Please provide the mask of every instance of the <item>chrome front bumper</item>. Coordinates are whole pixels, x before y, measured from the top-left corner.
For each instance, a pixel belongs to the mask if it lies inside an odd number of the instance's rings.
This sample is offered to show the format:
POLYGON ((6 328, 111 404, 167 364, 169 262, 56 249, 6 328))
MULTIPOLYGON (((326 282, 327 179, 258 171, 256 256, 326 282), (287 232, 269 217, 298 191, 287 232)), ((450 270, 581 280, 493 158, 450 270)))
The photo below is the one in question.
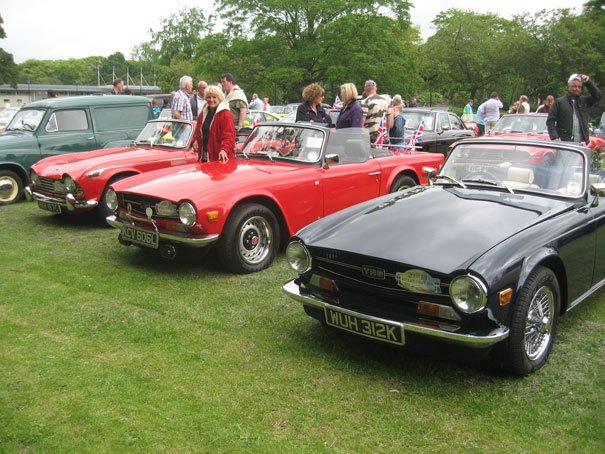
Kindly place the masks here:
MULTIPOLYGON (((219 236, 218 234, 209 234, 193 238, 189 238, 160 232, 156 230, 154 224, 154 228, 158 235, 160 240, 161 241, 180 244, 189 247, 199 248, 208 246, 218 240, 219 236)), ((107 223, 114 228, 121 230, 123 225, 128 225, 125 221, 118 219, 114 214, 106 218, 107 223)), ((145 219, 141 219, 137 218, 137 220, 151 222, 145 219)))
POLYGON ((38 193, 32 191, 28 185, 24 190, 27 201, 37 201, 55 204, 65 208, 69 211, 73 211, 81 209, 89 210, 94 208, 98 205, 98 201, 92 200, 82 201, 78 201, 72 194, 68 193, 65 198, 53 197, 38 193))
POLYGON ((499 328, 492 331, 486 335, 479 336, 469 333, 452 332, 422 325, 412 322, 402 322, 379 318, 339 307, 331 304, 314 295, 301 293, 299 285, 293 280, 287 282, 282 286, 282 290, 291 298, 296 301, 321 310, 330 309, 361 318, 399 326, 405 332, 411 332, 475 348, 486 348, 506 339, 509 334, 508 328, 499 328))

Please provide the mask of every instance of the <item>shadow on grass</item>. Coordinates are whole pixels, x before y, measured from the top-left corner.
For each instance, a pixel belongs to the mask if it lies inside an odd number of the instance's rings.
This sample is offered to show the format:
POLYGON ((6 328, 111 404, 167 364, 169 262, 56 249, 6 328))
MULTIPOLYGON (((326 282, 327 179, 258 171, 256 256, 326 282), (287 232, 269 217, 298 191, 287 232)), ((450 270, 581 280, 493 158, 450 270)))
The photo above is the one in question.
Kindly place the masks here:
POLYGON ((54 214, 39 210, 40 212, 38 217, 36 217, 36 221, 40 224, 50 227, 56 227, 62 229, 69 229, 73 230, 90 229, 98 230, 111 228, 108 224, 102 224, 95 212, 60 214, 54 214))
POLYGON ((461 347, 450 344, 423 339, 418 336, 403 349, 363 338, 316 322, 316 326, 292 333, 292 341, 307 348, 311 355, 328 358, 335 363, 347 363, 347 367, 352 367, 360 373, 367 374, 369 378, 378 374, 385 376, 409 380, 418 380, 429 383, 441 384, 445 381, 454 385, 462 379, 472 379, 488 384, 496 380, 509 380, 514 378, 504 373, 493 364, 487 351, 479 351, 474 349, 461 347))
POLYGON ((122 261, 126 265, 149 271, 170 274, 175 274, 190 273, 195 270, 201 274, 211 276, 215 275, 219 276, 225 273, 222 269, 218 261, 214 248, 207 249, 203 248, 180 248, 177 252, 175 259, 168 259, 160 256, 158 250, 133 246, 120 246, 120 255, 116 255, 116 260, 122 261))

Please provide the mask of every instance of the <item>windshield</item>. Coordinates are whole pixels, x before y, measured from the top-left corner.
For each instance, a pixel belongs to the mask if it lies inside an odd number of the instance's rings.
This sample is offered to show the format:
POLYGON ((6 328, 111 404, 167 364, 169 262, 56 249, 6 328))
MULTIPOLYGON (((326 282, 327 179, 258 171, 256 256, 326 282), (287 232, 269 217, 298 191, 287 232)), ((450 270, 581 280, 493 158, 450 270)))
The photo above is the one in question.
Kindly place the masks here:
POLYGON ((11 121, 7 126, 6 131, 18 130, 27 131, 35 131, 38 127, 46 111, 47 110, 41 109, 22 109, 17 112, 11 121))
POLYGON ((287 126, 257 126, 252 132, 242 151, 242 153, 249 157, 256 156, 266 156, 271 159, 278 158, 284 158, 301 162, 315 162, 319 161, 322 149, 326 136, 325 132, 320 130, 310 128, 287 126))
POLYGON ((511 191, 528 191, 575 198, 583 194, 587 185, 599 182, 602 178, 597 174, 589 174, 588 182, 585 173, 585 159, 583 154, 578 151, 562 149, 550 146, 537 146, 493 144, 461 144, 452 150, 440 173, 443 179, 438 178, 437 183, 451 184, 453 180, 469 187, 474 183, 490 187, 499 186, 511 191))
POLYGON ((0 110, 0 121, 6 121, 10 120, 19 109, 15 108, 16 109, 10 108, 5 108, 0 110))
POLYGON ((135 141, 138 144, 148 144, 152 146, 158 146, 176 148, 180 148, 187 147, 193 130, 191 124, 172 121, 152 121, 147 123, 135 141))
POLYGON ((431 112, 416 112, 404 111, 402 114, 406 121, 405 124, 405 130, 417 130, 422 121, 424 125, 424 130, 434 130, 434 119, 435 115, 431 112))
POLYGON ((492 131, 492 134, 496 133, 518 133, 541 134, 548 134, 546 123, 547 116, 537 115, 533 116, 525 115, 507 115, 500 118, 492 131))

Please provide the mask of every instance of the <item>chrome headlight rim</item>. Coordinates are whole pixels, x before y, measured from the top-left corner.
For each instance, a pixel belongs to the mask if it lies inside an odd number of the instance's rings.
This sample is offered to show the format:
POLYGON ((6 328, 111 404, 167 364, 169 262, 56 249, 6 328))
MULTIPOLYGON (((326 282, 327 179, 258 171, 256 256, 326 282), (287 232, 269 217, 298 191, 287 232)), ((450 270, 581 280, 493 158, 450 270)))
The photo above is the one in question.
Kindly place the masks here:
POLYGON ((485 308, 487 304, 487 289, 483 281, 475 276, 469 274, 465 274, 457 277, 452 280, 449 286, 449 295, 454 307, 463 312, 469 314, 477 313, 485 308), (469 300, 469 293, 476 292, 476 295, 471 295, 472 301, 469 300), (466 290, 458 288, 461 285, 466 285, 466 290), (465 299, 460 298, 463 294, 467 298, 465 299))
POLYGON ((292 270, 300 274, 303 274, 309 271, 312 267, 312 257, 306 245, 300 240, 293 240, 288 243, 286 250, 286 256, 288 264, 292 270))
POLYGON ((117 211, 118 205, 118 199, 117 194, 113 189, 109 188, 106 193, 105 198, 105 202, 108 208, 113 212, 117 211))
POLYGON ((31 170, 30 173, 30 181, 33 187, 34 186, 39 186, 41 182, 41 180, 39 176, 35 171, 31 170))
POLYGON ((63 184, 65 188, 66 191, 70 193, 75 193, 77 189, 77 185, 74 179, 72 178, 67 174, 66 173, 63 177, 63 184))
POLYGON ((178 214, 180 222, 186 226, 191 227, 195 225, 197 220, 197 213, 195 207, 189 202, 181 202, 178 207, 178 214))

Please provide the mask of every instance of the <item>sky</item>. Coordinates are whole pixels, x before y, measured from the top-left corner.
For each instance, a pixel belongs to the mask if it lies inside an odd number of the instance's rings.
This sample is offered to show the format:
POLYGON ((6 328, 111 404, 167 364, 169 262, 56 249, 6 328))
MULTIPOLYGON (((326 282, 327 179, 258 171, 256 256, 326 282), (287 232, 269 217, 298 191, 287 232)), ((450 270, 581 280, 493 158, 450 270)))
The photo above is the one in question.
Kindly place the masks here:
MULTIPOLYGON (((130 58, 133 47, 152 38, 148 30, 160 31, 162 18, 183 9, 198 6, 204 9, 213 9, 213 0, 129 0, 125 2, 95 2, 76 0, 0 0, 0 14, 7 37, 0 41, 0 48, 12 54, 16 63, 21 63, 29 59, 52 60, 98 56, 106 57, 116 52, 122 52, 126 58, 130 58)), ((493 11, 502 17, 510 18, 514 15, 526 13, 532 14, 543 9, 569 8, 580 14, 584 0, 518 0, 473 2, 468 0, 410 0, 415 6, 411 11, 412 23, 420 29, 422 38, 426 39, 434 33, 431 22, 439 12, 452 8, 471 9, 479 13, 486 13, 495 7, 500 7, 503 11, 493 11)))

